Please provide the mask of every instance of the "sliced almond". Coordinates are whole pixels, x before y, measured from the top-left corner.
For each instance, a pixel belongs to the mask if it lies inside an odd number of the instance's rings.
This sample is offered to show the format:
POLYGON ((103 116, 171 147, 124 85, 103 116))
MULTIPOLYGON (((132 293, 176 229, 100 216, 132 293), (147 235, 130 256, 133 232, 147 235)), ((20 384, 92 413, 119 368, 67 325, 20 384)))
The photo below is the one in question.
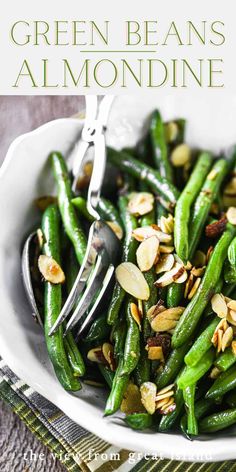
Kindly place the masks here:
POLYGON ((121 240, 123 237, 123 231, 121 227, 118 223, 109 221, 106 222, 108 226, 112 229, 112 231, 116 234, 117 238, 121 240))
POLYGON ((184 265, 184 268, 187 270, 191 270, 192 269, 192 265, 190 261, 187 261, 187 264, 184 265))
POLYGON ((235 340, 231 342, 233 343, 231 345, 233 353, 236 355, 236 341, 235 340))
POLYGON ((212 297, 211 301, 211 305, 213 312, 215 312, 220 318, 224 318, 227 316, 228 310, 226 302, 222 294, 216 294, 212 297))
POLYGON ((138 307, 134 302, 130 303, 130 311, 133 318, 135 320, 139 327, 139 328, 141 332, 141 315, 140 311, 138 307))
POLYGON ((133 214, 137 216, 142 216, 152 211, 154 204, 154 197, 151 193, 145 192, 138 192, 140 193, 135 193, 131 194, 128 205, 128 210, 129 210, 131 214, 133 214))
POLYGON ((199 276, 195 281, 188 295, 188 298, 189 300, 193 298, 193 297, 197 291, 199 287, 201 282, 201 278, 199 276))
POLYGON ((184 308, 182 307, 174 307, 165 310, 153 318, 150 323, 153 330, 153 331, 158 332, 162 332, 171 330, 175 328, 180 317, 184 310, 184 308))
POLYGON ((184 283, 187 279, 188 275, 186 270, 185 270, 183 266, 179 271, 174 277, 174 282, 178 284, 180 284, 184 283))
POLYGON ((217 352, 220 352, 222 349, 222 343, 224 334, 227 330, 229 326, 225 318, 223 318, 218 324, 215 330, 211 340, 212 344, 216 347, 217 347, 217 352))
POLYGON ((171 390, 173 390, 174 384, 173 382, 172 384, 170 384, 158 391, 157 395, 163 394, 171 390))
POLYGON ((142 242, 143 240, 148 238, 152 236, 156 236, 159 240, 160 242, 167 243, 171 242, 172 238, 171 235, 165 233, 161 231, 159 227, 156 225, 152 225, 148 226, 144 226, 139 228, 134 229, 132 233, 133 236, 137 241, 142 242))
POLYGON ((169 143, 174 142, 177 138, 179 131, 179 129, 177 123, 173 121, 172 121, 165 124, 165 138, 167 143, 169 143))
POLYGON ((102 353, 105 359, 111 370, 111 371, 115 371, 116 367, 114 356, 114 350, 112 344, 111 344, 107 342, 102 344, 102 353))
POLYGON ((136 252, 136 256, 138 265, 141 271, 144 272, 150 270, 153 266, 154 265, 159 253, 159 239, 155 236, 151 236, 151 237, 143 241, 139 246, 136 252))
POLYGON ((155 268, 156 274, 169 271, 173 268, 175 261, 173 254, 163 254, 158 261, 155 268))
POLYGON ((119 265, 116 269, 116 276, 117 280, 123 289, 128 293, 138 299, 144 300, 148 300, 150 295, 150 290, 148 285, 142 273, 138 267, 134 264, 130 262, 124 262, 119 265))
POLYGON ((189 292, 190 292, 194 282, 194 277, 192 273, 191 272, 188 278, 185 286, 184 297, 185 298, 187 298, 189 292))
POLYGON ((138 309, 140 313, 141 317, 143 317, 143 301, 139 299, 138 300, 138 309))
POLYGON ((223 335, 222 341, 222 345, 221 348, 222 352, 224 352, 226 348, 230 346, 233 339, 233 330, 231 326, 229 327, 228 327, 223 335))
POLYGON ((164 357, 162 347, 160 346, 152 346, 148 348, 148 359, 151 360, 160 360, 162 362, 164 361, 164 357))
POLYGON ((234 326, 236 326, 236 311, 232 310, 228 310, 230 311, 227 314, 227 318, 226 318, 229 323, 234 326))
POLYGON ((229 207, 226 214, 228 220, 232 225, 236 225, 236 207, 229 207))
POLYGON ((45 241, 44 240, 44 236, 42 231, 39 227, 39 229, 37 229, 37 238, 39 247, 41 250, 45 241))
POLYGON ((164 273, 155 283, 156 286, 159 287, 163 287, 167 286, 173 282, 174 282, 176 276, 178 277, 177 273, 178 274, 183 275, 179 273, 181 272, 179 271, 185 268, 178 263, 175 263, 174 267, 169 271, 164 273))
POLYGON ((151 415, 155 413, 156 405, 156 398, 157 388, 155 384, 151 382, 146 382, 141 385, 140 389, 141 397, 142 404, 143 404, 147 412, 151 415))
POLYGON ((39 270, 43 276, 45 280, 53 284, 62 284, 65 280, 65 276, 63 271, 60 266, 53 258, 46 255, 40 255, 38 260, 38 264, 39 270))
POLYGON ((173 252, 175 248, 173 247, 175 246, 168 246, 160 244, 159 248, 160 252, 160 253, 169 254, 173 252))
POLYGON ((158 393, 156 397, 156 401, 160 401, 161 400, 166 399, 174 395, 174 390, 171 390, 167 391, 168 392, 162 394, 158 393))
POLYGON ((203 267, 195 268, 194 266, 191 270, 191 273, 196 277, 202 277, 204 274, 206 266, 205 268, 205 266, 203 267))
POLYGON ((147 313, 147 317, 149 321, 149 322, 158 314, 166 310, 166 308, 162 305, 157 305, 159 304, 155 305, 154 305, 148 309, 147 313))
POLYGON ((173 215, 169 214, 168 217, 162 216, 161 217, 159 221, 160 221, 160 227, 163 232, 168 234, 172 234, 174 230, 174 219, 173 215))
POLYGON ((102 346, 98 346, 98 347, 90 349, 87 354, 87 357, 89 361, 99 363, 106 364, 106 360, 103 354, 102 350, 102 346))
POLYGON ((186 144, 180 144, 172 151, 171 156, 171 161, 174 167, 181 167, 183 166, 190 161, 191 157, 191 152, 190 147, 186 144))
POLYGON ((231 300, 227 303, 227 307, 232 310, 236 312, 236 300, 231 300))
POLYGON ((217 367, 213 367, 210 373, 209 377, 214 380, 219 376, 221 372, 217 367))

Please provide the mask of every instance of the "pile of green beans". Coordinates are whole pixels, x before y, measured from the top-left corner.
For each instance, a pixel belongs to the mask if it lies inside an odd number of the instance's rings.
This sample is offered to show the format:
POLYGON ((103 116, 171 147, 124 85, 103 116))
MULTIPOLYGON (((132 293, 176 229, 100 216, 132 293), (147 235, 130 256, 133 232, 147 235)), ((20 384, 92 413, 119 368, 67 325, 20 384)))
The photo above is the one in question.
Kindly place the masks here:
POLYGON ((216 157, 206 150, 192 152, 187 149, 188 161, 174 159, 184 148, 185 120, 178 119, 165 123, 159 110, 154 110, 150 118, 150 125, 147 133, 135 148, 127 148, 120 151, 108 148, 107 155, 112 174, 117 177, 113 193, 102 193, 96 210, 102 219, 113 228, 120 240, 121 254, 118 264, 132 264, 139 268, 140 276, 150 291, 148 299, 121 285, 117 276, 107 292, 83 338, 76 339, 76 330, 63 336, 64 324, 53 335, 49 334, 73 285, 85 255, 89 228, 94 219, 87 209, 87 187, 73 193, 70 174, 63 156, 58 152, 53 152, 49 157, 56 188, 56 201, 45 209, 42 216, 40 252, 57 263, 65 275, 65 285, 43 279, 42 289, 44 293, 44 333, 49 356, 59 381, 66 390, 77 391, 86 382, 98 387, 103 386, 106 397, 105 416, 112 415, 120 409, 126 426, 136 430, 148 430, 163 432, 177 430, 192 439, 200 434, 210 434, 236 425, 236 339, 235 335, 236 317, 228 301, 236 299, 236 225, 230 219, 224 201, 224 188, 231 180, 236 168, 236 156, 235 147, 225 156, 216 157), (137 250, 151 236, 158 239, 157 255, 147 254, 147 267, 141 271, 137 250), (198 268, 201 279, 192 297, 187 290, 191 270, 193 281, 198 268), (225 310, 217 314, 211 298, 219 294, 225 310), (181 267, 180 273, 168 279, 168 274, 178 263, 181 267), (136 210, 132 209, 132 200, 135 196, 144 206, 136 210), (160 273, 160 263, 172 260, 171 267, 160 273), (224 345, 224 332, 228 335, 224 345), (164 278, 165 283, 158 282, 164 278))

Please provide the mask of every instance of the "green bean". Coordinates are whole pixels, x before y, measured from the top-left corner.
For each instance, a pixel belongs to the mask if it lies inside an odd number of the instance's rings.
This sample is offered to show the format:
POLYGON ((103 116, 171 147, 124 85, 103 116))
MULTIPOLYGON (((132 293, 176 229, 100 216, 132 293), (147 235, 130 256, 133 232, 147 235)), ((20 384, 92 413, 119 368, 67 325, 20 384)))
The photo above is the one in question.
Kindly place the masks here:
POLYGON ((187 365, 190 366, 194 366, 199 363, 201 359, 205 353, 209 350, 212 345, 212 344, 211 340, 214 333, 215 329, 219 322, 219 318, 215 317, 199 336, 198 336, 196 340, 191 348, 185 356, 184 360, 187 365))
POLYGON ((102 218, 106 221, 116 222, 122 229, 123 227, 123 226, 121 218, 119 213, 117 209, 109 200, 102 197, 101 197, 98 204, 98 211, 101 217, 102 218))
POLYGON ((67 251, 65 259, 66 271, 66 285, 67 293, 69 294, 73 286, 79 271, 79 266, 75 253, 73 246, 72 248, 71 246, 69 251, 67 251))
POLYGON ((192 258, 199 241, 211 207, 211 205, 215 199, 224 178, 227 172, 228 168, 227 162, 223 159, 217 161, 212 168, 212 170, 206 179, 204 183, 201 191, 194 204, 191 217, 189 223, 190 232, 189 237, 189 255, 190 261, 192 258))
POLYGON ((57 152, 53 152, 50 156, 51 161, 55 178, 57 183, 58 197, 59 207, 62 219, 65 229, 67 235, 71 241, 74 247, 77 259, 81 266, 86 250, 87 243, 85 236, 77 218, 74 207, 71 201, 72 197, 72 193, 70 181, 68 171, 64 160, 61 154, 57 152))
POLYGON ((161 177, 166 178, 169 182, 173 182, 173 172, 170 161, 168 159, 168 151, 166 142, 165 137, 165 129, 160 112, 157 110, 155 110, 152 115, 151 122, 150 130, 154 161, 155 163, 155 167, 159 170, 161 177))
POLYGON ((87 204, 86 199, 80 196, 79 196, 77 197, 76 197, 71 200, 72 204, 76 207, 78 211, 87 221, 92 222, 94 221, 94 217, 90 214, 87 208, 87 204))
POLYGON ((126 335, 126 324, 124 320, 120 320, 118 319, 112 330, 112 339, 114 346, 114 355, 116 360, 123 356, 124 347, 126 335))
POLYGON ((110 332, 110 328, 107 324, 106 319, 106 314, 103 314, 96 318, 90 327, 88 333, 85 338, 85 341, 89 342, 100 341, 104 340, 108 337, 110 332))
POLYGON ((138 325, 134 319, 131 313, 131 304, 129 301, 127 304, 126 311, 127 327, 127 331, 124 350, 123 362, 123 366, 121 370, 121 375, 130 375, 137 366, 140 355, 140 333, 138 325))
POLYGON ((148 382, 150 379, 150 362, 147 355, 147 351, 145 349, 144 345, 142 345, 140 351, 140 355, 138 363, 134 371, 135 381, 136 384, 140 387, 144 382, 148 382))
POLYGON ((108 158, 112 163, 120 168, 124 171, 142 180, 147 183, 152 190, 156 193, 162 195, 165 199, 170 201, 174 206, 178 197, 179 193, 177 189, 165 179, 161 177, 159 172, 146 165, 141 163, 137 160, 124 153, 116 151, 108 147, 108 158))
POLYGON ((227 223, 226 229, 216 245, 206 269, 205 273, 198 290, 187 306, 179 321, 172 337, 172 347, 178 347, 188 340, 193 333, 209 300, 214 293, 215 287, 220 278, 223 264, 227 254, 228 245, 229 245, 235 234, 235 228, 231 225, 227 223))
POLYGON ((232 408, 227 410, 216 413, 213 414, 201 420, 199 424, 199 429, 201 433, 209 433, 216 432, 229 427, 235 424, 236 422, 236 408, 232 408))
POLYGON ((117 369, 113 380, 112 387, 111 391, 106 403, 105 412, 105 416, 108 416, 114 414, 120 407, 125 392, 127 388, 129 379, 129 375, 125 374, 126 375, 121 375, 121 372, 123 368, 123 358, 121 357, 119 361, 117 369))
POLYGON ((226 393, 232 390, 236 387, 236 366, 234 365, 231 367, 226 371, 221 373, 217 379, 214 382, 212 386, 208 391, 206 395, 206 398, 215 399, 222 396, 226 393))
POLYGON ((228 405, 233 408, 235 408, 236 406, 236 390, 234 390, 230 391, 225 397, 225 400, 228 405))
POLYGON ((172 350, 165 364, 163 369, 157 376, 155 380, 157 386, 159 390, 165 387, 169 384, 173 382, 180 371, 183 365, 184 361, 184 357, 189 348, 189 341, 184 344, 178 348, 172 350))
POLYGON ((111 389, 112 387, 112 385, 114 378, 115 373, 111 371, 108 367, 103 364, 98 364, 98 367, 109 388, 111 389))
POLYGON ((187 431, 189 435, 197 435, 198 433, 198 427, 197 420, 195 414, 195 396, 196 384, 192 384, 191 386, 187 386, 187 387, 183 389, 183 396, 185 404, 185 406, 187 410, 187 431))
POLYGON ((84 363, 83 358, 78 349, 77 345, 71 332, 68 332, 65 338, 64 337, 64 342, 65 348, 69 362, 74 372, 74 375, 79 376, 83 376, 85 373, 85 367, 84 363))
POLYGON ((180 303, 184 295, 184 284, 177 284, 173 282, 173 283, 168 286, 167 289, 167 307, 170 308, 174 307, 179 306, 180 303))
POLYGON ((209 349, 201 360, 196 366, 190 367, 187 366, 177 382, 179 388, 184 389, 189 386, 191 386, 197 382, 200 378, 202 378, 205 373, 209 370, 213 363, 215 355, 215 351, 212 347, 211 349, 209 349))
POLYGON ((224 279, 227 284, 235 284, 236 282, 236 267, 232 265, 229 261, 230 260, 226 260, 225 262, 224 271, 224 279))
MULTIPOLYGON (((52 284, 49 282, 45 282, 44 307, 44 327, 45 337, 48 353, 56 374, 60 382, 65 389, 75 391, 81 388, 80 382, 74 377, 72 369, 68 361, 64 345, 63 334, 63 329, 61 325, 56 333, 51 336, 48 335, 50 331, 60 313, 62 304, 61 285, 59 284, 52 284)), ((55 205, 51 205, 44 211, 42 222, 42 229, 45 241, 43 248, 44 254, 55 259, 60 265, 59 222, 59 215, 57 207, 55 205)))
POLYGON ((215 366, 221 371, 225 371, 229 369, 235 362, 236 364, 236 356, 232 350, 232 349, 233 348, 229 347, 217 357, 214 363, 215 366))
MULTIPOLYGON (((212 400, 208 400, 204 398, 195 403, 194 407, 194 411, 196 420, 198 420, 202 418, 205 414, 210 412, 215 404, 212 400)), ((180 425, 181 429, 184 434, 188 436, 188 432, 187 430, 188 426, 187 421, 187 416, 186 414, 181 418, 180 425)))
POLYGON ((153 423, 153 419, 151 414, 146 413, 135 413, 127 415, 124 419, 124 422, 130 427, 135 430, 142 430, 147 429, 151 427, 153 423))
MULTIPOLYGON (((135 228, 137 228, 137 221, 135 217, 128 211, 128 198, 125 196, 119 196, 119 207, 123 224, 125 229, 125 238, 123 244, 122 262, 135 262, 136 257, 137 241, 133 238, 132 233, 135 228)), ((108 325, 114 325, 118 317, 121 306, 123 302, 125 296, 125 292, 118 282, 116 282, 114 287, 110 304, 108 309, 107 320, 108 325)))
POLYGON ((186 264, 189 258, 188 229, 190 214, 190 210, 192 203, 193 203, 202 187, 204 181, 208 173, 212 163, 212 157, 209 153, 205 152, 200 155, 188 181, 177 202, 175 209, 174 241, 177 254, 181 259, 186 264))

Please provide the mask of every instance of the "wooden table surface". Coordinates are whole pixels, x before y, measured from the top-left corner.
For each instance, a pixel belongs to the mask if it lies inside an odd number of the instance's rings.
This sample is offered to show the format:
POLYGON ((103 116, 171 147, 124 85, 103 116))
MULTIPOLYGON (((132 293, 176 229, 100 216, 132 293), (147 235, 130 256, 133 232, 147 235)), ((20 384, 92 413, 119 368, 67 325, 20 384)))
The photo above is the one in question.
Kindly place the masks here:
MULTIPOLYGON (((66 117, 75 114, 84 107, 84 98, 76 96, 67 97, 63 96, 28 97, 24 96, 17 97, 11 96, 0 96, 0 114, 1 118, 0 123, 0 165, 4 159, 7 150, 12 140, 21 134, 29 131, 54 118, 66 117)), ((0 401, 0 472, 65 472, 65 470, 59 462, 54 460, 47 448, 41 444, 19 419, 16 415, 12 413, 9 407, 0 401), (29 457, 31 450, 35 455, 31 454, 33 460, 29 461, 24 459, 29 457), (39 460, 41 456, 44 460, 39 460)))

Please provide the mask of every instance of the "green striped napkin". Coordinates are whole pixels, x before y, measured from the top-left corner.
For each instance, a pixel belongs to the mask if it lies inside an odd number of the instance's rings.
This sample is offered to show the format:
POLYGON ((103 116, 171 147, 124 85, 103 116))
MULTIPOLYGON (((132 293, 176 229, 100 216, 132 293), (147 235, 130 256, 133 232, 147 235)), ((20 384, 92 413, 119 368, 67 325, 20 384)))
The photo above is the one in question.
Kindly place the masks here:
POLYGON ((153 471, 164 472, 193 472, 197 471, 206 472, 228 472, 232 471, 236 472, 236 462, 230 461, 219 463, 207 463, 203 464, 172 461, 160 459, 156 460, 146 457, 141 458, 139 454, 113 446, 85 430, 71 420, 61 411, 58 408, 36 392, 16 376, 9 368, 4 361, 0 357, 0 397, 10 405, 12 409, 26 424, 31 431, 50 449, 53 456, 58 458, 68 471, 79 472, 109 472, 113 471, 126 472, 149 472, 153 471))

